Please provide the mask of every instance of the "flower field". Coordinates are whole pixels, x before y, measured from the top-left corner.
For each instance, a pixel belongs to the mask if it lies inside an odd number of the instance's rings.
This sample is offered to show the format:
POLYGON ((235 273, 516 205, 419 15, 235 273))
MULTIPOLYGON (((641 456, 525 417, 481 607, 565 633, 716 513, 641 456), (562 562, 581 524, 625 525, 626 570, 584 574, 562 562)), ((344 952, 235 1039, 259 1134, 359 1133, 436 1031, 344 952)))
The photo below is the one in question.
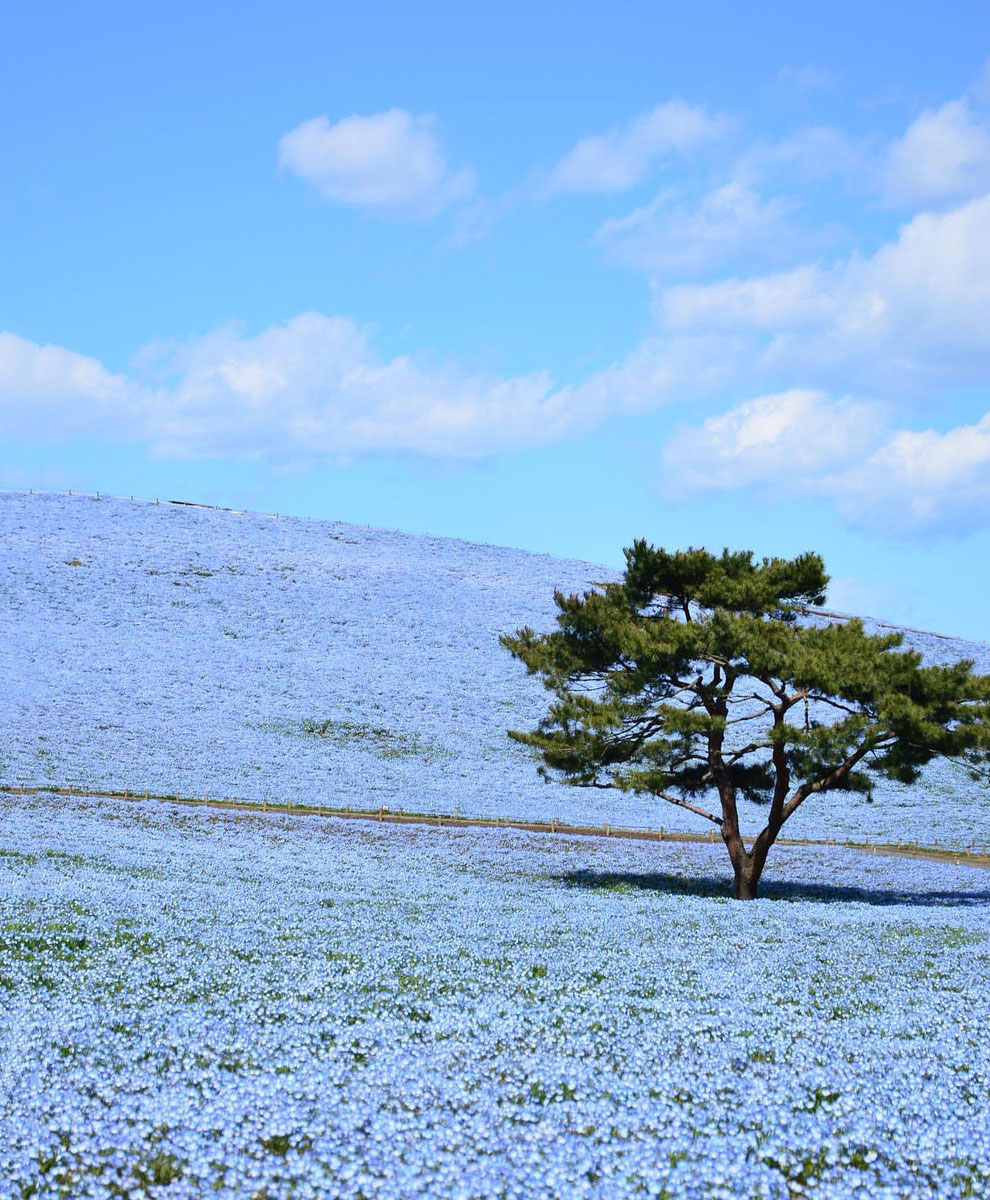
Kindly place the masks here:
POLYGON ((15 1197, 595 1197, 978 1197, 990 1194, 990 988, 990 874, 977 869, 782 847, 762 903, 727 902, 722 847, 625 843, 490 831, 436 831, 41 796, 0 799, 0 1195, 15 1197))
MULTIPOLYGON (((437 829, 50 794, 0 794, 0 1197, 191 1197, 505 1200, 551 1198, 960 1200, 990 1195, 990 871, 821 847, 775 847, 758 903, 734 904, 722 845, 533 835, 505 829, 437 829)), ((698 830, 690 814, 622 794, 541 784, 528 753, 504 735, 539 719, 545 693, 498 645, 499 633, 553 621, 552 589, 583 590, 609 571, 504 549, 343 525, 115 499, 0 494, 0 666, 6 695, 0 733, 0 782, 281 802, 698 830)), ((990 842, 990 792, 947 763, 916 786, 805 804, 787 835, 960 847, 990 842)), ((969 656, 990 671, 989 647, 912 634, 930 662, 969 656)), ((744 828, 762 824, 762 813, 743 802, 744 828)))
MULTIPOLYGON (((697 830, 698 819, 658 800, 542 784, 525 749, 506 738, 506 728, 532 728, 547 703, 542 689, 498 644, 498 635, 525 624, 548 629, 554 617, 553 588, 576 592, 615 574, 603 568, 500 548, 333 523, 104 498, 0 493, 0 612, 0 673, 5 685, 5 719, 0 725, 0 783, 36 783, 376 808, 697 830)), ((873 804, 856 795, 806 803, 788 827, 787 836, 959 846, 990 843, 990 789, 943 763, 918 788, 878 787, 873 804)), ((933 662, 967 656, 990 672, 990 647, 914 634, 912 640, 933 662)), ((764 815, 743 800, 743 831, 760 828, 764 815)))

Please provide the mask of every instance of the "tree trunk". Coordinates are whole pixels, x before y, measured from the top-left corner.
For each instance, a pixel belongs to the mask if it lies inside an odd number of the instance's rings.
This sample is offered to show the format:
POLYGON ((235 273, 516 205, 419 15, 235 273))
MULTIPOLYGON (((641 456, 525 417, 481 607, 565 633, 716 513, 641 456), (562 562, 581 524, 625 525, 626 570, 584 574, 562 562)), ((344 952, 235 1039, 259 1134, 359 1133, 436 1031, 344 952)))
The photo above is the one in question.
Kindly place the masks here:
POLYGON ((764 862, 750 854, 746 854, 734 864, 735 872, 733 893, 736 900, 753 900, 758 898, 758 888, 764 862))

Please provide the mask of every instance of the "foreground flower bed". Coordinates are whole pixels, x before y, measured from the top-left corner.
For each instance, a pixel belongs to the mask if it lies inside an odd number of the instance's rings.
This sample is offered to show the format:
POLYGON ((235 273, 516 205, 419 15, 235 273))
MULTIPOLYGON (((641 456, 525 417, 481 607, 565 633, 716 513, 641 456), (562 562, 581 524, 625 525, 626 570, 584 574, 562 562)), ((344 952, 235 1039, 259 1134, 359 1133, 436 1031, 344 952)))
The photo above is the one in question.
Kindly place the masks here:
POLYGON ((39 797, 0 800, 0 1194, 89 1196, 604 1197, 967 1197, 990 1192, 989 875, 984 871, 841 853, 775 850, 764 901, 742 906, 726 900, 722 847, 624 844, 471 830, 437 833, 39 797))

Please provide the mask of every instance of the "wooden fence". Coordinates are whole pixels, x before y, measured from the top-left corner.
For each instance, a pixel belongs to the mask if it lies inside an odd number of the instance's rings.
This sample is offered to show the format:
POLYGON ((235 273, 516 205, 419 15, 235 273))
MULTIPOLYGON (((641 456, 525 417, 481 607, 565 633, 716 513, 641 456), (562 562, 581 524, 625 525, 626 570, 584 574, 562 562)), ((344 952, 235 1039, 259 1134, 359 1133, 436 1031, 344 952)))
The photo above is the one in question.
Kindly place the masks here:
MULTIPOLYGON (((527 820, 503 817, 465 816, 458 814, 411 812, 386 808, 364 809, 313 804, 274 803, 264 799, 233 797, 187 796, 136 790, 103 790, 86 787, 48 784, 0 784, 0 795, 60 795, 86 798, 157 802, 196 807, 207 807, 229 811, 273 813, 282 815, 365 821, 452 829, 472 827, 515 830, 543 834, 630 839, 642 841, 712 844, 721 840, 717 832, 701 834, 611 825, 572 824, 556 820, 527 820)), ((798 839, 778 838, 776 845, 838 847, 868 854, 893 855, 990 868, 990 852, 974 843, 967 847, 924 846, 905 843, 868 843, 822 839, 798 839)))

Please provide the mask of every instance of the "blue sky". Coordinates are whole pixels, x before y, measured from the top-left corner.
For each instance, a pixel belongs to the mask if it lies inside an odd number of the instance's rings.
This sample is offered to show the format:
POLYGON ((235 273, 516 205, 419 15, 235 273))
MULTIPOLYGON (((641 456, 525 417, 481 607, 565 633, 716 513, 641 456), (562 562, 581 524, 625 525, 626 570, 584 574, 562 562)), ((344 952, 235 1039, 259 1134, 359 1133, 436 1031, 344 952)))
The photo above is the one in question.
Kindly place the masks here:
POLYGON ((34 4, 7 13, 0 57, 0 423, 0 486, 164 495, 458 536, 619 565, 622 546, 643 535, 661 545, 747 546, 764 555, 820 550, 832 574, 834 606, 946 632, 990 639, 990 402, 990 15, 984 3, 418 5, 34 4))

